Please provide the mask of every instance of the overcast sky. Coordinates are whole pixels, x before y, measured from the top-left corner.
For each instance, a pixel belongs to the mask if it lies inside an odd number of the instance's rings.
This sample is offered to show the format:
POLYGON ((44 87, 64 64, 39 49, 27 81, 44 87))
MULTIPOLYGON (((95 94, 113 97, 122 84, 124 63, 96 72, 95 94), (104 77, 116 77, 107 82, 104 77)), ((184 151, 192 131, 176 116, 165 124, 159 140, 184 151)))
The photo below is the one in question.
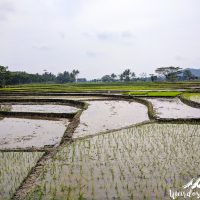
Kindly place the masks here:
POLYGON ((154 72, 155 68, 163 66, 179 66, 184 68, 189 67, 200 68, 200 0, 0 0, 0 65, 9 66, 9 70, 23 70, 34 73, 38 72, 42 74, 44 69, 54 73, 61 72, 65 70, 70 71, 75 68, 81 72, 79 77, 95 78, 114 72, 118 75, 124 68, 129 68, 138 75, 145 71, 148 74, 154 72))

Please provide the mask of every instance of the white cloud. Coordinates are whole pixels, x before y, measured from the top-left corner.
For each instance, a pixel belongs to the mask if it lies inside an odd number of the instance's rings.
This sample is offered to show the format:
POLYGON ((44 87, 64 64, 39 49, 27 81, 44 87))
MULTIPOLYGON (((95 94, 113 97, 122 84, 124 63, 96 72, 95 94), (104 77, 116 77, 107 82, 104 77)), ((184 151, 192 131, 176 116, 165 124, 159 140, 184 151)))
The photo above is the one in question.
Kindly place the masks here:
POLYGON ((7 65, 16 70, 27 70, 33 72, 42 72, 44 65, 46 69, 55 73, 65 70, 71 70, 75 65, 79 70, 82 76, 89 78, 96 77, 113 72, 119 73, 124 68, 130 67, 138 74, 144 72, 151 73, 157 66, 178 65, 183 67, 200 66, 200 60, 196 59, 200 50, 200 42, 198 39, 200 32, 200 15, 199 10, 200 4, 200 0, 100 0, 38 0, 37 2, 34 0, 0 0, 0 22, 1 26, 0 33, 0 41, 1 45, 0 54, 2 64, 7 65))
POLYGON ((9 14, 14 12, 15 10, 15 9, 12 3, 8 1, 2 0, 1 0, 0 5, 0 20, 7 20, 7 18, 9 15, 9 14))

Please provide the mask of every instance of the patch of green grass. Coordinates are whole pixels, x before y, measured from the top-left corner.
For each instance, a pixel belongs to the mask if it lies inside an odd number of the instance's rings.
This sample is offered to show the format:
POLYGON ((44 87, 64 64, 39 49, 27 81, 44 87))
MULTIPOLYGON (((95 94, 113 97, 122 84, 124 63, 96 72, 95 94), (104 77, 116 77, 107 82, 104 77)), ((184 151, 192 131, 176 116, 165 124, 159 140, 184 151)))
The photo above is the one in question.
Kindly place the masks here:
POLYGON ((139 92, 128 92, 124 93, 125 95, 140 96, 156 97, 161 97, 159 96, 166 97, 174 97, 178 95, 182 94, 182 92, 174 91, 163 91, 155 92, 157 91, 153 92, 141 92, 137 91, 139 92))
POLYGON ((200 103, 200 93, 185 93, 181 95, 183 99, 184 98, 187 100, 193 101, 199 103, 200 103))
POLYGON ((174 97, 181 94, 183 92, 172 91, 169 91, 165 92, 148 92, 148 96, 174 96, 174 97))

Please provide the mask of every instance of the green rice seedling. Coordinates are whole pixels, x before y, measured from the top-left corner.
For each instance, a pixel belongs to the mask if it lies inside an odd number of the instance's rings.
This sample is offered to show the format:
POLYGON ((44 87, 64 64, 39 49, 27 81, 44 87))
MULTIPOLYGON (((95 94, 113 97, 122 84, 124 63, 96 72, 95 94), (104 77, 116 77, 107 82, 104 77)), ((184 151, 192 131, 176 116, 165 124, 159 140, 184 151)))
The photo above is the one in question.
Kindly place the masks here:
POLYGON ((188 100, 198 103, 200 103, 200 93, 185 93, 181 95, 182 97, 188 100))
MULTIPOLYGON (((43 195, 43 199, 50 199, 54 196, 58 199, 67 199, 66 191, 62 189, 62 185, 73 188, 70 193, 70 197, 76 199, 80 198, 91 199, 110 199, 114 198, 129 199, 162 199, 166 198, 170 188, 177 190, 193 178, 199 176, 200 155, 196 152, 200 152, 200 124, 190 123, 180 124, 172 123, 152 123, 109 133, 86 139, 76 140, 73 144, 69 144, 64 147, 57 154, 55 158, 49 160, 47 164, 44 168, 45 173, 39 177, 36 184, 41 185, 46 184, 46 190, 43 195), (88 150, 88 141, 90 141, 90 147, 88 150), (50 173, 54 171, 54 176, 50 173)), ((35 186, 33 186, 28 196, 37 196, 35 186)))
POLYGON ((10 199, 16 190, 20 185, 22 182, 26 177, 32 168, 33 167, 34 167, 38 160, 43 154, 42 152, 0 152, 0 199, 4 199, 5 200, 10 199))

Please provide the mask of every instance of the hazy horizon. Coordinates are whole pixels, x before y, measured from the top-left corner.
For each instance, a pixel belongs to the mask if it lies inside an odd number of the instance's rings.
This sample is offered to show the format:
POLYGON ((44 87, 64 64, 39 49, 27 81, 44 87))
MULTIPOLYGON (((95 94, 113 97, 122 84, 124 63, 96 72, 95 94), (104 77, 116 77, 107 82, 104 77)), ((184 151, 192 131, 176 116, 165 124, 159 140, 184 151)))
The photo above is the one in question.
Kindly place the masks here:
POLYGON ((116 73, 117 74, 121 73, 124 69, 129 68, 138 75, 144 72, 152 74, 157 67, 175 66, 179 66, 183 68, 200 68, 200 41, 197 39, 200 34, 200 12, 199 14, 200 1, 196 0, 129 0, 76 0, 72 1, 68 0, 38 0, 37 2, 33 0, 1 0, 0 5, 0 23, 1 27, 0 34, 0 41, 1 45, 0 54, 0 65, 8 66, 11 71, 26 71, 30 73, 43 73, 43 69, 56 74, 60 72, 77 69, 81 72, 79 77, 84 77, 88 79, 95 78, 99 78, 106 74, 116 73))

